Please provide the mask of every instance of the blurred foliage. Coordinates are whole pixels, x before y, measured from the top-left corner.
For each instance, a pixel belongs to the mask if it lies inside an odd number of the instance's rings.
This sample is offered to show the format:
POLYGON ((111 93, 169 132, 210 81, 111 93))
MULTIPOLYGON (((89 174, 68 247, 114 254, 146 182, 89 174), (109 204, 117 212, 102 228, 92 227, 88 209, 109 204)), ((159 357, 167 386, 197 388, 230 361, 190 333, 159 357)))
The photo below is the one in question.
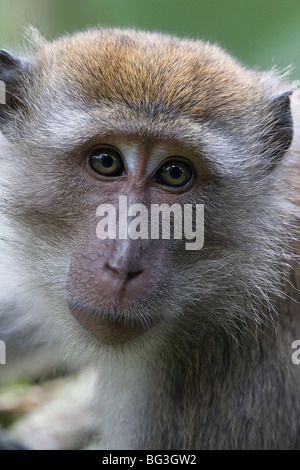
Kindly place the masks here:
POLYGON ((19 41, 22 36, 24 24, 31 23, 39 28, 46 37, 50 38, 58 34, 97 25, 122 26, 129 26, 172 33, 182 36, 197 37, 216 42, 228 50, 245 63, 260 69, 277 65, 280 69, 294 64, 293 78, 300 78, 300 0, 160 0, 63 0, 0 0, 0 45, 7 47, 19 41))

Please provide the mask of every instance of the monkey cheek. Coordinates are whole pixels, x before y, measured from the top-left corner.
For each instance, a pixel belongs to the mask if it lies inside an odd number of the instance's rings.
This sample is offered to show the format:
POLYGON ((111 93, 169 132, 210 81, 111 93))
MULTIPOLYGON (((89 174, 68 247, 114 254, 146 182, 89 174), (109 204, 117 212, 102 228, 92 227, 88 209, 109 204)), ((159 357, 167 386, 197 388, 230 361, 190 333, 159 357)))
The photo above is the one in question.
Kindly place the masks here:
POLYGON ((154 326, 154 322, 144 325, 139 321, 131 319, 129 320, 117 319, 110 317, 103 317, 99 314, 75 307, 70 304, 68 306, 71 313, 80 325, 97 339, 99 342, 110 345, 115 345, 128 342, 143 334, 154 326))

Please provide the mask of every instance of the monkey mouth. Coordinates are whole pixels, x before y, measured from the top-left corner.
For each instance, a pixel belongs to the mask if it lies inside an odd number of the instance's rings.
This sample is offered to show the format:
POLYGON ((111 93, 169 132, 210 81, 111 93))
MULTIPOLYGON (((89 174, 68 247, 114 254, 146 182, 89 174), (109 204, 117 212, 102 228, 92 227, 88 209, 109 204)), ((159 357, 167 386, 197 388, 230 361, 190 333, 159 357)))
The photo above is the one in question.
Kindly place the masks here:
POLYGON ((113 345, 125 343, 130 341, 148 331, 159 322, 159 318, 140 318, 127 315, 121 315, 114 312, 109 313, 96 309, 84 306, 80 303, 68 300, 67 304, 70 311, 73 316, 80 325, 102 343, 113 345))

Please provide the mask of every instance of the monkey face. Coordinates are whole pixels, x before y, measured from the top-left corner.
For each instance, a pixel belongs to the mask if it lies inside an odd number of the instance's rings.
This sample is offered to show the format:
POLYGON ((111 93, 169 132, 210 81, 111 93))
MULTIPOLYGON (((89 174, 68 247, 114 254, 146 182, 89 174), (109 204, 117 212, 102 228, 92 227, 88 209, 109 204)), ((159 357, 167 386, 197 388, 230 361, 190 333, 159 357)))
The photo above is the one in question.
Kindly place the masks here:
POLYGON ((80 323, 102 342, 113 344, 126 342, 146 332, 168 317, 167 303, 173 304, 173 297, 176 290, 176 281, 172 273, 176 271, 178 259, 189 258, 189 252, 185 251, 184 234, 182 229, 184 201, 188 202, 192 197, 195 186, 204 185, 204 172, 201 179, 197 178, 190 152, 171 143, 145 140, 137 136, 127 137, 106 136, 105 141, 89 152, 80 172, 88 188, 89 197, 86 202, 90 215, 81 226, 74 244, 68 276, 68 304, 71 312, 80 323), (174 213, 178 210, 178 237, 174 240, 174 213), (167 209, 167 216, 165 220, 159 220, 159 214, 156 210, 167 209))

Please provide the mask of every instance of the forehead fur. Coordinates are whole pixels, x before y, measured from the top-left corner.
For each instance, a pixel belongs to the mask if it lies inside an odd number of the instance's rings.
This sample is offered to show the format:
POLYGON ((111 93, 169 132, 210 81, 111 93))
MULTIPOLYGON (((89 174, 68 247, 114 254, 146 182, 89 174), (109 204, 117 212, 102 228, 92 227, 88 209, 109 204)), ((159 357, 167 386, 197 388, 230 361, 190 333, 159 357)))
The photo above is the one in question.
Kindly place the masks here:
POLYGON ((98 29, 63 37, 51 43, 42 43, 36 54, 36 65, 42 77, 47 77, 48 87, 64 89, 76 99, 95 106, 105 102, 123 102, 134 110, 147 106, 149 114, 149 106, 153 111, 157 107, 171 113, 175 106, 182 114, 187 113, 200 117, 226 115, 231 108, 233 113, 245 113, 247 106, 253 107, 264 96, 261 75, 248 70, 216 46, 201 41, 181 40, 172 36, 131 30, 105 29, 98 29))

